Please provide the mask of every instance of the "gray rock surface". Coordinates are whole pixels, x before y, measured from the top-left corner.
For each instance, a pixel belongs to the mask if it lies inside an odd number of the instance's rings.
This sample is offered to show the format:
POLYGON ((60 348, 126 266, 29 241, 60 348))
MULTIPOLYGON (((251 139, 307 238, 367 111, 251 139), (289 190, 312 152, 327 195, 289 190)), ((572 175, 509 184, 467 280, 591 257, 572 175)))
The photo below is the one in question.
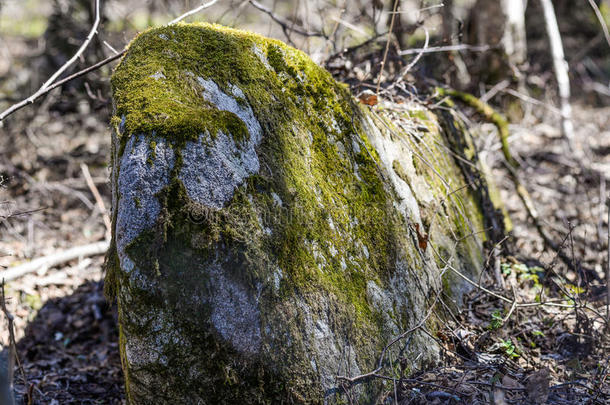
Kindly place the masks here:
MULTIPOLYGON (((459 136, 468 145, 468 133, 456 129, 452 115, 437 115, 416 105, 402 106, 403 111, 372 112, 355 103, 345 88, 301 53, 278 42, 244 32, 208 25, 181 25, 150 30, 135 40, 113 76, 115 109, 112 168, 114 239, 107 282, 117 293, 121 331, 120 344, 130 403, 331 403, 345 401, 337 376, 353 377, 375 369, 386 344, 422 321, 432 331, 443 314, 426 317, 430 303, 442 289, 456 298, 468 288, 451 274, 447 264, 472 277, 481 269, 485 218, 478 189, 487 186, 482 177, 473 189, 465 186, 473 181, 446 150, 455 146, 447 140, 459 136), (422 233, 428 236, 427 246, 421 243, 422 233)), ((382 363, 391 372, 391 359, 403 358, 411 369, 436 360, 439 350, 429 336, 417 330, 392 345, 382 363)), ((352 387, 351 395, 361 403, 374 403, 387 388, 381 380, 352 387)), ((471 153, 471 166, 478 164, 471 153)))

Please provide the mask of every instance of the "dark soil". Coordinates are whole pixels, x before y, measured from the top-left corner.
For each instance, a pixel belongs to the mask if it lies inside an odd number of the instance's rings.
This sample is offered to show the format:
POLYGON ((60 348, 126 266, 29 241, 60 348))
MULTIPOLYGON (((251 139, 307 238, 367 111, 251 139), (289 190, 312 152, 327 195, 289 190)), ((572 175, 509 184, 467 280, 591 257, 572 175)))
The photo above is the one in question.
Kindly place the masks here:
POLYGON ((64 297, 48 300, 26 328, 24 337, 19 341, 17 346, 27 379, 27 388, 18 374, 16 390, 23 398, 29 389, 35 403, 66 404, 119 404, 124 402, 124 394, 118 349, 118 334, 116 314, 116 307, 109 305, 103 294, 103 282, 86 282, 70 295, 64 297))

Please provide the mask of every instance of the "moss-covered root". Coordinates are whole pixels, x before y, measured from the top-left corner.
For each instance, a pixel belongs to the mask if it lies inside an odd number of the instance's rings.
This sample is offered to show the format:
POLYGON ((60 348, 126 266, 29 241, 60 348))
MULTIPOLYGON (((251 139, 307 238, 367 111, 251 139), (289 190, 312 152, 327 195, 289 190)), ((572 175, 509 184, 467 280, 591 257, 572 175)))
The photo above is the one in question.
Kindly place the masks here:
POLYGON ((460 100, 476 110, 480 114, 488 121, 492 123, 497 127, 504 157, 509 164, 514 167, 518 167, 518 162, 513 158, 509 148, 508 137, 509 135, 508 122, 501 114, 496 111, 488 104, 471 94, 451 89, 447 89, 438 87, 434 90, 441 96, 448 96, 456 98, 460 100))
POLYGON ((550 237, 543 227, 532 199, 528 191, 519 179, 518 173, 515 169, 519 166, 517 161, 513 158, 509 148, 508 139, 509 132, 508 127, 508 123, 505 118, 488 104, 471 94, 451 89, 446 89, 438 87, 435 90, 438 95, 443 96, 450 96, 458 99, 472 107, 488 121, 494 124, 498 129, 502 147, 503 154, 506 160, 510 165, 508 169, 517 194, 525 207, 528 215, 534 224, 540 236, 548 247, 558 252, 559 256, 570 268, 574 268, 573 260, 569 257, 561 250, 559 245, 550 237))

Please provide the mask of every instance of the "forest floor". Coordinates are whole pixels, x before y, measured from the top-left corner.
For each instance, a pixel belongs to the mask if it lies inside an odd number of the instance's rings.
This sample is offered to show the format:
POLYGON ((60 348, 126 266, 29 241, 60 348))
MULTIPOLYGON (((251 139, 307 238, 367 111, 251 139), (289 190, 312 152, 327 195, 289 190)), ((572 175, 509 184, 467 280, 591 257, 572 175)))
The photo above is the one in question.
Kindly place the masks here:
POLYGON ((517 193, 501 154, 496 129, 493 125, 471 122, 471 130, 479 136, 481 156, 493 170, 494 177, 514 226, 498 264, 502 279, 494 277, 493 256, 489 257, 488 268, 481 278, 481 285, 491 291, 519 302, 549 301, 569 298, 564 302, 577 308, 538 305, 519 309, 476 287, 465 300, 465 305, 437 336, 445 357, 442 367, 413 374, 400 385, 400 392, 406 403, 531 404, 604 404, 610 401, 610 338, 603 318, 607 316, 605 275, 608 235, 605 175, 610 172, 610 109, 575 105, 576 150, 570 151, 557 126, 557 115, 537 108, 538 117, 531 111, 518 123, 511 125, 511 152, 520 161, 519 178, 530 193, 544 229, 561 249, 565 260, 559 258, 558 252, 545 245, 517 193))
MULTIPOLYGON (((494 126, 472 122, 489 165, 494 168, 495 177, 515 227, 512 239, 513 255, 501 258, 505 289, 494 286, 493 277, 483 277, 484 285, 510 296, 531 300, 544 288, 551 297, 568 293, 576 300, 603 309, 603 272, 607 243, 607 222, 603 183, 598 173, 610 173, 610 109, 575 106, 575 120, 579 144, 585 145, 589 170, 565 153, 565 142, 556 127, 554 115, 532 116, 510 128, 513 152, 522 162, 522 180, 530 191, 545 226, 579 266, 590 268, 592 272, 575 272, 555 257, 557 253, 544 247, 502 166, 494 126)), ((472 403, 489 401, 490 396, 506 395, 507 403, 524 403, 546 385, 547 403, 605 403, 610 397, 608 341, 595 314, 553 307, 518 309, 503 323, 510 306, 478 290, 473 291, 451 329, 435 336, 446 350, 444 368, 418 372, 401 381, 396 394, 410 403, 443 403, 452 398, 472 403), (531 385, 534 378, 542 378, 544 382, 531 385)), ((105 239, 105 223, 81 168, 86 164, 107 208, 111 204, 108 184, 109 136, 107 113, 80 111, 64 114, 47 111, 43 107, 25 113, 32 118, 15 120, 1 140, 0 170, 5 179, 0 192, 3 213, 0 266, 11 267, 29 259, 105 239)), ((14 315, 18 352, 34 403, 124 403, 124 395, 117 341, 116 309, 103 298, 102 255, 77 260, 6 282, 7 309, 14 315)), ((15 370, 17 391, 27 395, 20 369, 15 370)))
MULTIPOLYGON (((433 336, 442 348, 443 366, 433 369, 416 371, 397 380, 387 399, 406 404, 495 403, 603 404, 610 402, 610 343, 600 314, 606 316, 604 272, 608 245, 607 175, 610 171, 610 109, 574 102, 577 150, 569 151, 558 128, 559 120, 552 108, 524 103, 524 115, 510 127, 512 153, 520 162, 519 177, 533 198, 544 228, 562 248, 569 260, 563 261, 543 243, 517 195, 503 163, 495 129, 474 114, 463 117, 477 135, 482 157, 491 168, 515 228, 499 260, 502 281, 493 276, 493 259, 481 279, 482 286, 515 300, 534 301, 543 291, 550 299, 567 298, 577 309, 543 305, 517 309, 479 289, 474 289, 446 329, 433 336), (587 305, 601 314, 584 309, 587 305)), ((110 205, 109 162, 110 140, 108 99, 81 100, 66 108, 56 108, 63 98, 55 91, 41 103, 20 112, 6 122, 0 142, 0 266, 10 268, 37 257, 104 240, 107 231, 103 213, 94 195, 97 189, 107 210, 110 205), (89 171, 95 188, 85 180, 89 171)), ((103 255, 80 258, 5 282, 8 312, 13 313, 18 355, 22 365, 15 368, 16 389, 22 398, 33 397, 33 404, 125 404, 122 373, 118 349, 116 310, 103 296, 103 255)), ((7 343, 6 324, 2 317, 2 344, 7 343)))

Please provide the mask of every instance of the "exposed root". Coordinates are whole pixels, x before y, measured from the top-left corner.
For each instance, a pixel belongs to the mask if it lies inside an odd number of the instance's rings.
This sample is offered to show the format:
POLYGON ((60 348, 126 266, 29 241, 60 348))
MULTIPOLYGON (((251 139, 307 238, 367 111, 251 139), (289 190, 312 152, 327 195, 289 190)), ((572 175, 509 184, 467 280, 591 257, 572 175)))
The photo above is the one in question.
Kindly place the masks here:
POLYGON ((456 98, 473 108, 487 121, 495 125, 498 131, 504 157, 506 161, 506 166, 509 172, 516 191, 526 210, 528 215, 534 224, 539 235, 547 246, 556 252, 561 260, 572 270, 576 272, 580 270, 584 270, 588 273, 598 278, 596 272, 589 269, 585 269, 575 264, 574 260, 562 251, 562 246, 554 241, 548 234, 543 227, 533 201, 526 188, 520 181, 516 169, 520 166, 512 156, 508 142, 509 131, 508 122, 502 115, 493 109, 490 105, 471 94, 451 89, 437 87, 435 90, 436 94, 456 98))

